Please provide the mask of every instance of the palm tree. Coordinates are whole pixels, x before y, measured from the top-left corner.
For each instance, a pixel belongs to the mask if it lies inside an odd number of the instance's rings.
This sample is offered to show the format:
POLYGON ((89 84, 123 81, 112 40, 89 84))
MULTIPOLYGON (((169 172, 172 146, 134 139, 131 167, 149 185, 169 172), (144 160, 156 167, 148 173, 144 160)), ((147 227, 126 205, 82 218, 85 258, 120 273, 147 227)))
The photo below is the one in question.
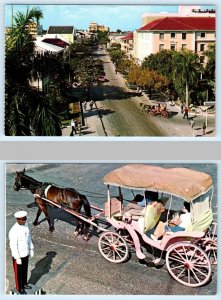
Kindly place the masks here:
POLYGON ((24 13, 18 12, 15 18, 15 25, 8 34, 6 38, 6 83, 5 106, 5 135, 45 135, 50 136, 57 135, 61 135, 59 115, 61 111, 61 105, 58 101, 62 98, 61 94, 62 86, 65 87, 65 79, 63 61, 63 57, 61 58, 51 54, 46 54, 43 56, 38 56, 34 51, 34 44, 28 29, 28 25, 35 21, 38 22, 43 15, 40 9, 35 7, 24 13), (44 86, 43 90, 34 91, 33 82, 37 78, 42 80, 44 86))
POLYGON ((15 24, 11 29, 6 37, 6 52, 9 51, 13 51, 17 50, 17 51, 21 52, 25 51, 25 53, 33 54, 34 47, 28 27, 31 24, 36 21, 38 25, 39 19, 43 17, 43 13, 42 12, 39 8, 35 7, 34 7, 29 10, 28 8, 26 12, 27 13, 18 12, 14 18, 15 20, 15 24))
POLYGON ((196 83, 197 78, 199 73, 202 69, 202 67, 200 63, 199 62, 199 58, 197 54, 189 50, 185 49, 181 51, 174 51, 173 56, 173 80, 175 81, 179 81, 179 83, 184 84, 185 84, 185 101, 187 108, 189 105, 189 100, 190 84, 196 83))
POLYGON ((41 16, 42 18, 42 12, 37 8, 32 8, 30 11, 29 8, 25 14, 18 12, 15 18, 15 25, 10 30, 6 36, 6 68, 5 101, 5 135, 31 135, 29 115, 30 105, 30 100, 28 96, 30 93, 30 83, 31 78, 32 62, 34 55, 34 45, 27 27, 31 22, 38 21, 41 16))
POLYGON ((215 66, 216 56, 216 48, 215 44, 210 44, 207 51, 204 52, 204 53, 208 58, 207 65, 206 63, 206 68, 205 70, 208 75, 209 75, 209 79, 215 79, 215 72, 216 64, 215 66))

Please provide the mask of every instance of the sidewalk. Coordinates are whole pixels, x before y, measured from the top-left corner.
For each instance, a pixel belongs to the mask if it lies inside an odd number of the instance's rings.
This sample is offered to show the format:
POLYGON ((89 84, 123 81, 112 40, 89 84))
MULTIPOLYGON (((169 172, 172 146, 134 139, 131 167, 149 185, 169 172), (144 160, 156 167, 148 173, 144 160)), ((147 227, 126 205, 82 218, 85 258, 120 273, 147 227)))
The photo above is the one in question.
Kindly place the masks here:
MULTIPOLYGON (((99 107, 97 107, 97 101, 96 103, 96 108, 91 109, 93 110, 88 110, 84 111, 84 116, 85 124, 86 125, 81 127, 81 131, 77 130, 77 134, 70 138, 74 138, 76 136, 105 136, 105 132, 103 128, 102 129, 102 124, 101 120, 99 116, 99 112, 98 111, 99 107)), ((62 136, 70 136, 71 130, 71 126, 68 126, 62 129, 62 136)))
MULTIPOLYGON (((207 114, 207 121, 208 125, 207 126, 206 135, 203 136, 202 132, 202 128, 204 121, 206 124, 206 116, 203 112, 201 113, 189 112, 189 119, 183 119, 183 115, 179 106, 177 105, 172 106, 169 101, 162 103, 166 105, 168 111, 172 112, 172 116, 167 119, 161 118, 163 117, 157 116, 153 117, 154 122, 156 122, 156 125, 166 131, 168 136, 179 137, 179 136, 184 137, 211 137, 215 136, 215 114, 207 114), (193 130, 190 123, 191 119, 192 120, 194 120, 194 125, 193 130)), ((140 103, 148 104, 153 105, 159 103, 154 100, 150 100, 146 94, 142 94, 140 98, 140 103)))

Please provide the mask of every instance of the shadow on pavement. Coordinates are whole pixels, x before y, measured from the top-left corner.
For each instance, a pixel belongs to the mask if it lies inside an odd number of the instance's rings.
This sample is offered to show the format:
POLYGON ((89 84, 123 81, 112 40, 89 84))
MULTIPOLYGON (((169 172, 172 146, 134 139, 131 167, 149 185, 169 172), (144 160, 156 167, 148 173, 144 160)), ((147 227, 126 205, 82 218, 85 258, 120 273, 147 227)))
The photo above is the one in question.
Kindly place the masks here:
MULTIPOLYGON (((98 101, 108 100, 106 99, 110 100, 111 98, 112 102, 114 100, 119 100, 131 98, 141 95, 139 93, 135 92, 129 92, 127 91, 123 88, 116 86, 109 85, 105 85, 101 87, 100 87, 105 95, 105 96, 101 97, 103 98, 101 99, 100 95, 98 101)), ((96 97, 93 98, 96 100, 96 97)))
POLYGON ((45 257, 41 259, 36 263, 34 268, 31 272, 31 275, 29 280, 28 283, 35 285, 40 279, 43 275, 47 274, 50 271, 53 260, 53 258, 58 254, 54 251, 50 251, 48 252, 47 252, 45 257))

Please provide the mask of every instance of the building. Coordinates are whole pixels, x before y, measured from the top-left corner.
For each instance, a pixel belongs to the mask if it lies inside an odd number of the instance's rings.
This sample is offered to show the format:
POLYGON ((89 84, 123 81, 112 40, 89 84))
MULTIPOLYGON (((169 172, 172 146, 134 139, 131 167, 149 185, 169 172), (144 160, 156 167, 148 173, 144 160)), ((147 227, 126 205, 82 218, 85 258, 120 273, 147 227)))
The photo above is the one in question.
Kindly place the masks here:
POLYGON ((143 26, 155 20, 160 19, 167 17, 215 17, 215 10, 211 9, 201 9, 200 6, 193 6, 181 5, 179 6, 178 7, 178 12, 174 13, 169 12, 151 13, 144 13, 142 16, 142 26, 143 26))
POLYGON ((195 52, 200 56, 201 63, 205 64, 206 60, 203 53, 208 49, 208 44, 215 44, 215 23, 216 19, 213 17, 164 17, 150 22, 134 32, 134 56, 139 62, 143 61, 145 57, 149 56, 150 54, 154 54, 164 49, 172 50, 176 50, 178 51, 185 48, 195 52))
POLYGON ((88 31, 91 32, 95 33, 99 31, 104 32, 109 32, 109 27, 102 25, 100 25, 95 22, 91 22, 89 25, 88 31))
POLYGON ((58 35, 60 39, 62 37, 63 40, 69 43, 74 43, 75 31, 75 30, 74 26, 50 26, 46 34, 47 38, 58 38, 58 35))
POLYGON ((129 32, 131 33, 128 33, 125 37, 121 38, 121 50, 125 52, 128 57, 129 58, 133 57, 133 32, 129 32))
POLYGON ((111 47, 114 44, 120 44, 121 46, 122 42, 122 39, 126 37, 129 33, 130 32, 121 33, 111 32, 108 37, 109 39, 109 44, 108 42, 107 47, 111 47))
POLYGON ((26 30, 27 28, 29 32, 32 37, 33 40, 36 40, 37 36, 42 34, 43 29, 42 26, 43 25, 41 25, 36 22, 32 22, 27 25, 26 26, 26 30))
POLYGON ((35 52, 43 54, 46 52, 55 53, 59 53, 65 50, 63 49, 65 48, 57 46, 50 43, 42 42, 44 41, 40 41, 36 40, 38 41, 34 41, 35 48, 35 52))

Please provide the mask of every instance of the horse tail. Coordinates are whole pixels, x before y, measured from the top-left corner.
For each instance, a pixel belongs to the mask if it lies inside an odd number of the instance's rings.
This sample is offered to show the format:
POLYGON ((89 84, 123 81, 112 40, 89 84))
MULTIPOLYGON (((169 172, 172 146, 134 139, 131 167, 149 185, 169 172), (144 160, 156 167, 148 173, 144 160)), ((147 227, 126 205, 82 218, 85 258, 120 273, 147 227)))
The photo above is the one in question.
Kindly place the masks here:
POLYGON ((83 205, 86 216, 91 217, 91 208, 88 200, 85 195, 81 195, 81 198, 83 202, 83 205))

